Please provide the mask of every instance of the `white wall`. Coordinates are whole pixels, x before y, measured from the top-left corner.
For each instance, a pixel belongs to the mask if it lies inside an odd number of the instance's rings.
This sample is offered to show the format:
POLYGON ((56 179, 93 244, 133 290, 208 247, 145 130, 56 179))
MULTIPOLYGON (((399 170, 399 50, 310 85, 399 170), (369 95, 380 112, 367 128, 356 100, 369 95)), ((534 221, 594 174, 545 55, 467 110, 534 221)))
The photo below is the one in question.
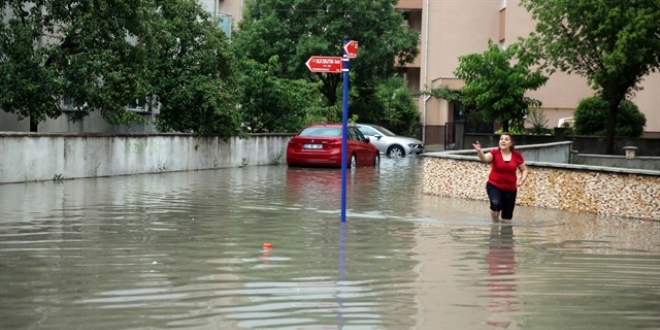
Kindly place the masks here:
POLYGON ((6 183, 51 180, 56 176, 65 179, 89 177, 211 169, 215 168, 282 164, 286 164, 286 146, 292 134, 258 134, 246 139, 235 137, 225 142, 216 137, 198 137, 182 134, 96 135, 15 133, 0 133, 0 183, 6 183))

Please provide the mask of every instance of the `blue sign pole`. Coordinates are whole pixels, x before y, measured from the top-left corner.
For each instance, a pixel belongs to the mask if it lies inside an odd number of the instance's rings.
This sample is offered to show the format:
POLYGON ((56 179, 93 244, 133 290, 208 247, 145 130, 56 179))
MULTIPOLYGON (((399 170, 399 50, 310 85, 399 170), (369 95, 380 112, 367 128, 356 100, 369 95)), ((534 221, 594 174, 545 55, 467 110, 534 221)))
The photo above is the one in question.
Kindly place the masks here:
POLYGON ((345 262, 345 239, 346 225, 343 221, 340 225, 340 232, 339 255, 339 267, 337 287, 337 291, 336 295, 339 308, 338 315, 338 329, 343 329, 344 321, 343 312, 344 314, 344 300, 342 287, 344 283, 345 277, 345 272, 344 268, 345 262))
MULTIPOLYGON (((349 82, 349 58, 346 50, 344 50, 344 54, 342 59, 343 63, 343 97, 342 120, 342 150, 341 191, 341 221, 342 223, 346 222, 346 202, 347 160, 347 142, 348 130, 347 126, 348 116, 348 104, 349 82)), ((344 39, 344 45, 348 44, 348 39, 344 39)))

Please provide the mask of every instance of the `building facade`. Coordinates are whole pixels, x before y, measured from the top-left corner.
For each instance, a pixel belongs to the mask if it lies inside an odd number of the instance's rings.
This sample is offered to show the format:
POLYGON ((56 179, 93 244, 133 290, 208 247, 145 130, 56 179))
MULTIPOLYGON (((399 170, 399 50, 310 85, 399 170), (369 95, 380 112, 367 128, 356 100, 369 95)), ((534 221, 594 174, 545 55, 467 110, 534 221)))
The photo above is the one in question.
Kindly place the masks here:
MULTIPOLYGON (((517 41, 518 37, 524 37, 534 30, 535 24, 530 15, 520 4, 520 0, 501 0, 481 1, 459 0, 400 0, 397 8, 402 9, 412 28, 418 28, 421 33, 420 54, 419 60, 401 69, 406 75, 409 85, 413 91, 430 90, 444 85, 454 89, 462 86, 463 82, 452 74, 458 65, 458 57, 466 54, 481 53, 486 50, 489 38, 503 46, 517 41)), ((535 91, 529 91, 528 96, 541 100, 543 113, 548 120, 548 128, 556 127, 561 118, 571 117, 580 100, 595 95, 594 90, 588 86, 586 78, 558 72, 551 76, 546 85, 535 91)), ((444 100, 427 97, 420 97, 419 104, 424 131, 423 135, 427 144, 443 143, 448 129, 455 119, 453 105, 444 100)), ((645 76, 641 84, 643 90, 636 93, 632 100, 646 117, 645 137, 660 137, 660 71, 645 76)))

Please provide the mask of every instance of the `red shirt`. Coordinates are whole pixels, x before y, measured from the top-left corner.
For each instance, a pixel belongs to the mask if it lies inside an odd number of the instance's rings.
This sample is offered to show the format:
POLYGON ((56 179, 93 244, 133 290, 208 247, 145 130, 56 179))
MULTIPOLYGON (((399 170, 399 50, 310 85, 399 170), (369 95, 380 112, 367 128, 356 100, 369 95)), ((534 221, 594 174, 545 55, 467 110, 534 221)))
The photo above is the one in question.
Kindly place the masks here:
POLYGON ((496 148, 490 151, 493 157, 491 164, 492 166, 488 181, 490 183, 501 190, 508 191, 517 191, 517 174, 518 166, 524 163, 524 160, 520 152, 515 150, 512 151, 511 160, 506 163, 503 159, 502 154, 499 148, 496 148))

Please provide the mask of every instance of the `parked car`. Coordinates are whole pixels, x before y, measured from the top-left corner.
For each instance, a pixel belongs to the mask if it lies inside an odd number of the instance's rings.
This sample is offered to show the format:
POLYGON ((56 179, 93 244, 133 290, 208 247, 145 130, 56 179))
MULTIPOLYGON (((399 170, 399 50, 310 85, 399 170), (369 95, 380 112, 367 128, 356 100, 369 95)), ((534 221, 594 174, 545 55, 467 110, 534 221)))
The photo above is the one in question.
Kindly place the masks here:
MULTIPOLYGON (((315 124, 307 127, 302 130, 289 141, 287 147, 287 164, 290 166, 311 166, 334 167, 341 167, 342 129, 342 124, 315 124)), ((352 168, 360 166, 378 166, 380 163, 380 153, 377 147, 372 144, 355 126, 351 125, 347 127, 348 131, 347 148, 347 167, 352 168)))
POLYGON ((379 149, 381 153, 388 155, 390 157, 404 157, 407 155, 417 155, 424 152, 424 143, 418 139, 396 135, 387 129, 381 126, 372 124, 356 124, 355 126, 379 149))

